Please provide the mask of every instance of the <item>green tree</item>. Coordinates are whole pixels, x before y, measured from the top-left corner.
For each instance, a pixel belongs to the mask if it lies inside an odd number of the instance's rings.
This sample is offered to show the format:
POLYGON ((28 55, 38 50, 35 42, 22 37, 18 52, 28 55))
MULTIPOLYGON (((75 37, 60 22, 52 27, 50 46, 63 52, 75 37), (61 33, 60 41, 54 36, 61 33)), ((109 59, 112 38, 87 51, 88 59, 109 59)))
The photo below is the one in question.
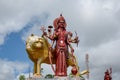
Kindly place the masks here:
POLYGON ((25 76, 24 75, 20 75, 19 78, 19 80, 25 80, 25 76))
POLYGON ((54 78, 54 75, 50 74, 48 74, 44 77, 47 78, 54 78))

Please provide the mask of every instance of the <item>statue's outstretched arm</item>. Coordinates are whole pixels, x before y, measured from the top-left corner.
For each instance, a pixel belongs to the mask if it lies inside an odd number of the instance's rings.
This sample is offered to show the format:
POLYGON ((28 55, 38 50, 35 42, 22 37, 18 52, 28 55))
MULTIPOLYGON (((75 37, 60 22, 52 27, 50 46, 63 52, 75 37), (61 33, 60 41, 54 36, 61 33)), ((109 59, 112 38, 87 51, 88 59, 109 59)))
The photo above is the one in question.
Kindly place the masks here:
POLYGON ((76 43, 78 47, 79 40, 76 32, 75 31, 76 35, 74 39, 72 37, 72 33, 70 32, 68 32, 68 43, 76 43))

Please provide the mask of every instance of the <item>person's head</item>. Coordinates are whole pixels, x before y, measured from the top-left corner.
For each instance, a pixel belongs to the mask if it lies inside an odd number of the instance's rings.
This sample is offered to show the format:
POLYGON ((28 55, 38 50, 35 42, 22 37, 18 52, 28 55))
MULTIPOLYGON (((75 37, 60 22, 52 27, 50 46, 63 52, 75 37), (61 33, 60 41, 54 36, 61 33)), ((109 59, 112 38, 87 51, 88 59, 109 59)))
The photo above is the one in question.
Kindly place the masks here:
POLYGON ((108 68, 105 73, 106 74, 108 75, 109 73, 108 68))
POLYGON ((62 13, 58 19, 58 23, 57 21, 58 29, 60 27, 65 29, 66 27, 66 23, 64 17, 62 15, 62 13))
POLYGON ((65 29, 66 29, 66 25, 67 25, 65 20, 63 16, 62 15, 61 13, 60 16, 54 20, 53 24, 55 29, 61 28, 61 27, 65 29))

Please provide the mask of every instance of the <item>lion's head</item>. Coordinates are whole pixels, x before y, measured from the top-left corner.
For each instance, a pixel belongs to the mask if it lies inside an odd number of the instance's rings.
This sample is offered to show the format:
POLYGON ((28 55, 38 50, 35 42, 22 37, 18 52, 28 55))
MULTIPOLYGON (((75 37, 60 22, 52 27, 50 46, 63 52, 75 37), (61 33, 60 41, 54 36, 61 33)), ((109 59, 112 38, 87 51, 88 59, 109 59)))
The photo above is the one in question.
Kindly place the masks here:
POLYGON ((43 47, 43 43, 44 39, 41 37, 36 36, 32 34, 33 35, 29 36, 26 42, 26 48, 27 50, 31 49, 34 50, 39 49, 43 47))
POLYGON ((48 42, 44 37, 40 37, 32 34, 32 35, 27 38, 26 43, 26 50, 30 58, 30 59, 34 60, 32 59, 37 59, 43 56, 44 55, 46 55, 44 53, 45 51, 48 52, 48 46, 49 46, 48 42))

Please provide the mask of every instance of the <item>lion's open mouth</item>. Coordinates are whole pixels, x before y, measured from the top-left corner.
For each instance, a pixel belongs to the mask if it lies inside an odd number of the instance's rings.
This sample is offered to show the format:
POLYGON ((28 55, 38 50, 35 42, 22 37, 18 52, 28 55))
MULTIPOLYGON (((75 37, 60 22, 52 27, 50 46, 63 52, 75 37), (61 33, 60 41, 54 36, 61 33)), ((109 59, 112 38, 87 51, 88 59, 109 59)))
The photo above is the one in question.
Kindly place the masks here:
POLYGON ((38 48, 37 49, 42 47, 43 43, 39 41, 38 41, 34 43, 32 47, 34 48, 38 48))
POLYGON ((36 43, 36 47, 39 48, 43 47, 41 46, 43 45, 39 42, 40 43, 36 43))

